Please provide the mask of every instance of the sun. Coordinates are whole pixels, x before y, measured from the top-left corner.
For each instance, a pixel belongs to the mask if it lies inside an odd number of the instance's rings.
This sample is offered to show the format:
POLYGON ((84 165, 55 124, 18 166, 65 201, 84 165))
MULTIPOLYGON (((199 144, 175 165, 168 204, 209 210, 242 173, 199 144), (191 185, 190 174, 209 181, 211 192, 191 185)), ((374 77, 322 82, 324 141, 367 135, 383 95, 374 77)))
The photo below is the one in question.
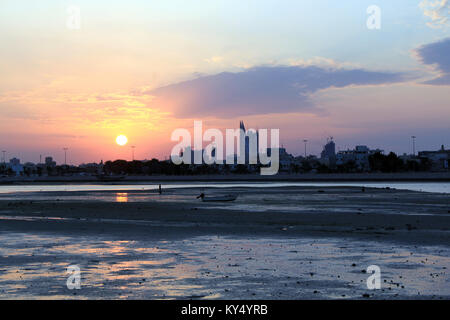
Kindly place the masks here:
POLYGON ((128 142, 128 138, 124 135, 118 135, 116 139, 116 143, 121 146, 123 146, 127 144, 128 142))

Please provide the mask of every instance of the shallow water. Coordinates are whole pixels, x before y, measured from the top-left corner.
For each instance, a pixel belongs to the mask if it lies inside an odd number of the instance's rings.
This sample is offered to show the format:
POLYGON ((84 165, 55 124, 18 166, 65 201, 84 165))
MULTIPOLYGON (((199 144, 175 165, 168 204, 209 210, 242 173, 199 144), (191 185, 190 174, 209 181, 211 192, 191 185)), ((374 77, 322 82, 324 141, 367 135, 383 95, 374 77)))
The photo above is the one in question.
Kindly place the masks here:
POLYGON ((299 239, 224 237, 198 237, 187 240, 159 241, 144 238, 132 241, 111 236, 61 236, 53 234, 2 232, 0 236, 0 298, 53 299, 115 299, 119 298, 138 299, 307 299, 362 298, 362 294, 370 294, 372 298, 450 298, 450 277, 447 269, 450 265, 450 249, 445 246, 419 247, 408 245, 392 245, 371 241, 325 238, 320 239, 304 238, 299 239), (369 275, 363 272, 370 265, 378 265, 381 269, 381 290, 367 290, 366 281, 369 275), (68 265, 78 265, 81 271, 81 290, 68 290, 66 283, 68 277, 67 270, 68 265))
MULTIPOLYGON (((236 188, 214 188, 210 189, 196 188, 166 189, 162 194, 152 191, 96 191, 36 192, 0 193, 0 200, 29 201, 40 201, 95 202, 142 202, 148 204, 154 203, 173 204, 193 206, 199 206, 204 209, 221 209, 250 212, 337 212, 356 212, 362 210, 366 213, 381 213, 428 215, 448 213, 447 204, 434 202, 433 199, 426 201, 416 193, 411 193, 403 197, 403 201, 399 201, 395 191, 369 192, 362 192, 357 188, 336 188, 320 190, 315 188, 284 190, 281 198, 277 188, 258 190, 250 188, 236 188), (223 195, 232 193, 238 196, 237 200, 232 202, 202 203, 197 197, 201 191, 209 195, 223 195), (414 213, 406 209, 409 205, 414 207, 414 213)), ((426 194, 430 197, 442 197, 442 195, 426 194)))
MULTIPOLYGON (((390 188, 423 192, 450 193, 450 183, 446 182, 410 182, 400 183, 382 182, 376 183, 354 182, 330 183, 323 182, 312 183, 308 182, 300 183, 296 182, 276 183, 271 182, 259 183, 194 183, 165 183, 163 186, 164 189, 170 189, 193 188, 197 189, 206 188, 268 188, 293 187, 343 187, 347 186, 354 187, 381 188, 390 188)), ((143 190, 157 190, 160 184, 150 184, 125 184, 121 185, 101 184, 75 184, 53 185, 0 185, 0 194, 24 192, 85 191, 120 191, 143 190)))

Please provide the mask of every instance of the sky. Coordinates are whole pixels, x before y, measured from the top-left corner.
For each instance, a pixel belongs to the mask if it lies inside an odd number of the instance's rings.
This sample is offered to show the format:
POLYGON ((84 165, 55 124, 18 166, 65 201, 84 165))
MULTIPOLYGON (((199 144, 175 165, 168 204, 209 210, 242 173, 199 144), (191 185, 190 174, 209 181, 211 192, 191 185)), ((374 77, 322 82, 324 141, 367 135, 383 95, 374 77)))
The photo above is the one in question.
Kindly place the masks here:
POLYGON ((333 136, 339 150, 362 145, 402 154, 412 152, 411 135, 417 136, 417 150, 435 150, 444 145, 450 149, 450 0, 314 0, 208 0, 51 1, 1 0, 0 8, 0 150, 5 150, 7 159, 14 157, 38 163, 40 156, 52 156, 61 164, 64 160, 64 147, 68 148, 68 161, 74 164, 119 159, 131 159, 133 145, 136 159, 168 158, 172 148, 171 133, 178 128, 192 129, 194 120, 202 120, 205 128, 237 128, 243 119, 247 128, 280 129, 280 143, 295 155, 304 154, 303 140, 308 139, 308 153, 319 154, 328 137, 333 136), (374 12, 366 10, 373 4, 380 9, 380 29, 368 28, 374 12), (119 134, 127 135, 130 143, 121 147, 114 142, 119 134))

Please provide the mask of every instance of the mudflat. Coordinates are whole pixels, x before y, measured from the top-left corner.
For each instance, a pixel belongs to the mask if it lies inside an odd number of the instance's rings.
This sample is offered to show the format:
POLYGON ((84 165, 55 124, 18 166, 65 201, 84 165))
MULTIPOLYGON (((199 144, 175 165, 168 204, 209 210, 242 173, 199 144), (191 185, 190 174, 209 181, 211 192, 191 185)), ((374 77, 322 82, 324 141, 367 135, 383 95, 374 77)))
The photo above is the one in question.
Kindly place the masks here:
POLYGON ((448 194, 426 193, 401 190, 348 187, 301 187, 253 189, 255 188, 170 189, 159 195, 153 191, 63 192, 9 194, 0 196, 0 236, 5 244, 0 255, 0 270, 1 298, 146 298, 150 299, 181 298, 273 299, 324 298, 433 298, 446 299, 450 297, 448 268, 450 263, 450 198, 448 194), (72 291, 65 287, 65 268, 72 263, 80 264, 85 276, 84 290, 72 291), (365 269, 372 264, 379 265, 388 277, 382 290, 367 291, 365 269), (202 191, 209 195, 238 194, 238 200, 228 203, 204 203, 195 198, 202 191))
POLYGON ((91 232, 115 232, 123 227, 132 234, 151 228, 156 237, 161 229, 164 238, 198 235, 251 235, 270 234, 280 236, 301 236, 306 233, 314 235, 369 237, 398 240, 426 244, 450 244, 450 196, 446 194, 425 193, 401 190, 379 189, 364 189, 353 187, 335 187, 323 188, 292 187, 288 188, 267 188, 259 191, 250 188, 216 189, 208 189, 207 193, 211 195, 233 193, 239 195, 238 201, 228 203, 204 203, 196 199, 197 190, 169 190, 160 195, 153 192, 132 191, 126 192, 55 192, 31 194, 26 197, 0 199, 0 215, 10 218, 2 222, 1 228, 28 229, 30 228, 47 229, 56 232, 91 232), (97 201, 94 195, 90 200, 70 198, 79 194, 90 195, 109 194, 111 200, 97 201), (52 218, 50 219, 13 219, 13 217, 52 218), (133 230, 129 230, 129 223, 133 224, 133 230))

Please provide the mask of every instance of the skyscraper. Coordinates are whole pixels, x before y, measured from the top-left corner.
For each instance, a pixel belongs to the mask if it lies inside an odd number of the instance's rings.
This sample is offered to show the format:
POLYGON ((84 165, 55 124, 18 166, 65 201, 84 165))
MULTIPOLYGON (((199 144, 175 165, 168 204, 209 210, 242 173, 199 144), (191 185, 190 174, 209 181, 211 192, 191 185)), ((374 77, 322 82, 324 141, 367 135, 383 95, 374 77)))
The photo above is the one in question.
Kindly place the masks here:
POLYGON ((327 139, 327 143, 324 147, 322 152, 321 153, 321 159, 326 162, 327 162, 328 165, 334 165, 336 162, 336 157, 335 144, 333 140, 333 137, 331 137, 327 139))
POLYGON ((244 131, 245 137, 245 146, 244 151, 245 149, 245 164, 250 164, 250 152, 252 151, 254 155, 256 158, 256 162, 258 162, 259 140, 259 134, 257 130, 250 129, 247 133, 247 131, 245 127, 244 121, 240 121, 240 129, 244 131), (251 143, 254 143, 253 150, 251 148, 251 143))

